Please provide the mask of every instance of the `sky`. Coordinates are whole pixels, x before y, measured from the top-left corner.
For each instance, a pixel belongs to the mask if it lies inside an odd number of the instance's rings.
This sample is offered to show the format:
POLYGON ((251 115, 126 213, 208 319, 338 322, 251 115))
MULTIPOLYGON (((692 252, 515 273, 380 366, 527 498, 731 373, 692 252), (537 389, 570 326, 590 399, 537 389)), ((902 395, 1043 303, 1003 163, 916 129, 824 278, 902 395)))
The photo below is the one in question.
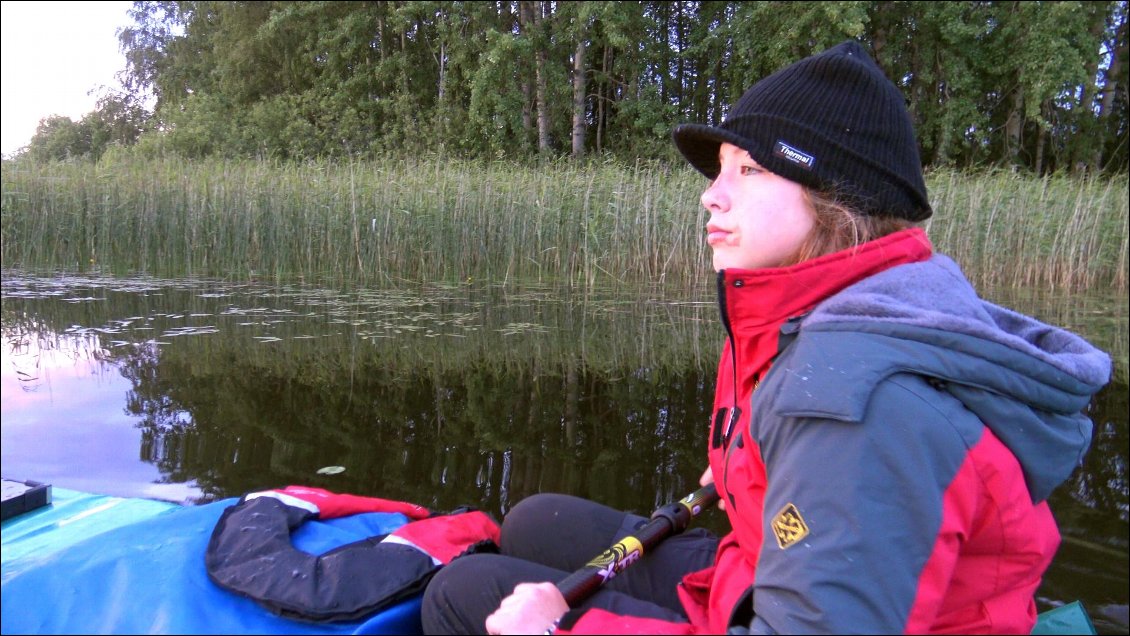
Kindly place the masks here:
POLYGON ((127 12, 132 3, 127 1, 48 2, 5 0, 0 3, 0 134, 0 150, 6 158, 28 143, 34 135, 40 119, 54 115, 66 116, 77 122, 85 115, 94 110, 98 95, 87 93, 100 86, 121 87, 114 76, 125 67, 124 56, 119 52, 116 30, 130 23, 127 12))

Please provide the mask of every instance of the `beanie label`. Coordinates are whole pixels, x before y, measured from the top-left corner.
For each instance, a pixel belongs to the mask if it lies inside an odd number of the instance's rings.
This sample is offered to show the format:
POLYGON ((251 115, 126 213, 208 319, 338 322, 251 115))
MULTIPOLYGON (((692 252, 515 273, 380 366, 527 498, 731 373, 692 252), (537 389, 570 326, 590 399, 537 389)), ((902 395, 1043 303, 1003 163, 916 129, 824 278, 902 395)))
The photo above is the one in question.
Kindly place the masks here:
POLYGON ((808 170, 812 169, 815 161, 814 157, 797 149, 790 146, 782 141, 778 140, 774 147, 773 154, 777 156, 800 166, 808 170))

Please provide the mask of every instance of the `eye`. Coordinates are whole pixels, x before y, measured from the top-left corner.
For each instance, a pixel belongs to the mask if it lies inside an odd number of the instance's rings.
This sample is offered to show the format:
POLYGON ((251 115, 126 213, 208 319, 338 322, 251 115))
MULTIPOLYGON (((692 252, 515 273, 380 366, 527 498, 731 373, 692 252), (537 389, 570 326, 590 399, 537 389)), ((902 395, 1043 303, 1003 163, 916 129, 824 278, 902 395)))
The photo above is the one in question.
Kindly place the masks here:
POLYGON ((742 165, 740 168, 740 174, 744 176, 749 176, 759 174, 764 171, 760 167, 753 165, 742 165))

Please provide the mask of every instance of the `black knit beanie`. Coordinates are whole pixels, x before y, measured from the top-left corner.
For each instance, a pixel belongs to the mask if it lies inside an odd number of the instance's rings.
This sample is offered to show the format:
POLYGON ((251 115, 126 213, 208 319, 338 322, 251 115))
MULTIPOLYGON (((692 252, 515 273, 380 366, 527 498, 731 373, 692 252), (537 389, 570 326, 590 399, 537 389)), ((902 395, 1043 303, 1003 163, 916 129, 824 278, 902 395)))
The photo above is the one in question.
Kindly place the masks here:
POLYGON ((710 179, 716 178, 720 169, 718 153, 721 142, 728 142, 748 151, 753 159, 773 173, 821 191, 837 193, 847 204, 867 215, 899 217, 918 222, 931 215, 913 127, 903 96, 858 42, 850 40, 795 63, 755 83, 741 97, 719 127, 688 123, 676 127, 672 134, 677 147, 690 163, 710 179))

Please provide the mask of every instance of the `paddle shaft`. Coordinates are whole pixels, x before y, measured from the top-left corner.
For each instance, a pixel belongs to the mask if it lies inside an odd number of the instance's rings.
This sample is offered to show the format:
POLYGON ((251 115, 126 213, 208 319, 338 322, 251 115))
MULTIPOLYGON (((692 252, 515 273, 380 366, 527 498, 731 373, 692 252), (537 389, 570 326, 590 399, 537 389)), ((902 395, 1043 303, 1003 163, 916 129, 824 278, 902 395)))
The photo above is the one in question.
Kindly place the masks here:
POLYGON ((717 501, 719 497, 713 484, 709 484, 680 500, 657 509, 648 522, 632 535, 624 538, 597 556, 583 567, 559 582, 557 586, 570 607, 575 607, 594 593, 608 580, 615 576, 671 535, 683 532, 689 524, 690 519, 717 501))

